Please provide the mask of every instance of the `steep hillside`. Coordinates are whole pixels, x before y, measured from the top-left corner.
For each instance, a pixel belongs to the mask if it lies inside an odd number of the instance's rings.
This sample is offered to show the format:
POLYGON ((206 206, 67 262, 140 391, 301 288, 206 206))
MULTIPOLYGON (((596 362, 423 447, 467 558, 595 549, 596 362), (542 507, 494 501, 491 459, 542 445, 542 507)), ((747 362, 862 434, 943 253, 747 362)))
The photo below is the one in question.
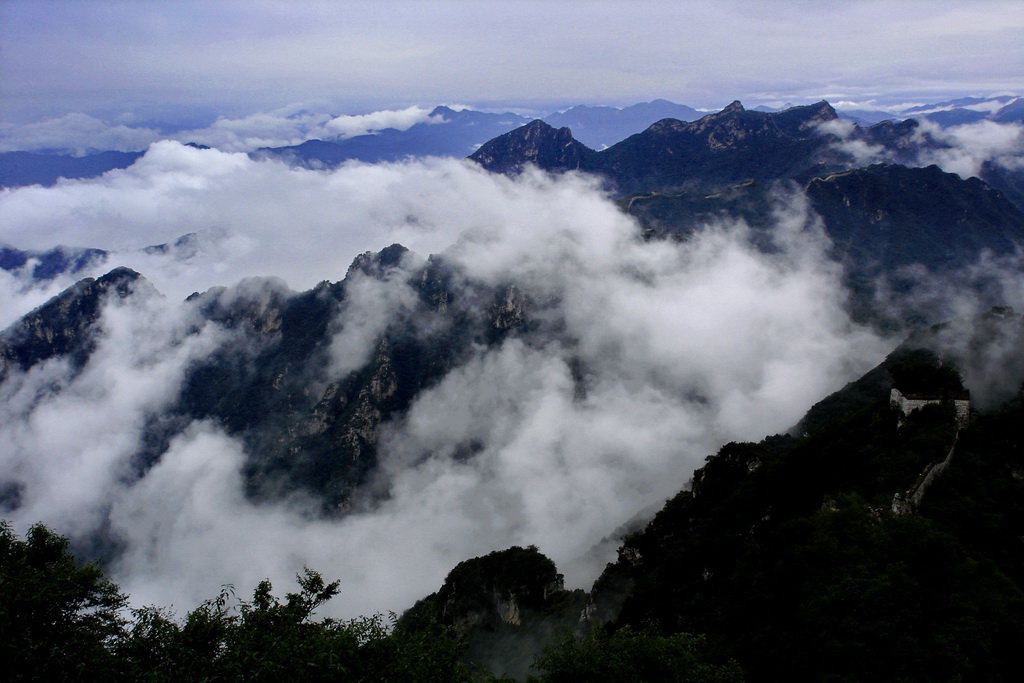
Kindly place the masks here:
MULTIPOLYGON (((890 387, 919 391, 960 385, 956 370, 938 360, 939 350, 965 369, 984 361, 999 366, 992 349, 1012 346, 1022 353, 1021 316, 996 310, 986 316, 921 331, 869 373, 813 408, 792 436, 772 436, 758 443, 728 443, 693 475, 691 486, 668 501, 643 530, 626 536, 617 558, 594 584, 587 607, 575 621, 563 615, 547 622, 579 633, 567 643, 554 637, 547 641, 556 653, 584 652, 592 628, 604 633, 647 633, 649 638, 704 634, 711 661, 735 660, 748 681, 895 680, 1012 681, 1022 674, 1016 645, 1024 635, 1024 455, 1016 433, 1024 412, 1019 396, 975 416, 969 427, 957 430, 953 406, 940 400, 904 416, 889 400, 890 387)), ((968 371, 974 392, 985 394, 987 381, 976 371, 968 371)), ((474 585, 489 585, 488 563, 480 562, 474 585)), ((616 657, 646 657, 638 641, 616 657)), ((507 646, 520 648, 522 632, 508 628, 507 646)), ((438 623, 445 623, 434 596, 427 600, 438 623)), ((596 660, 614 667, 610 648, 596 660)), ((1012 374, 1019 392, 1024 375, 1019 366, 1012 374)), ((453 573, 443 591, 460 584, 453 573)), ((508 582, 529 580, 526 570, 508 582)), ((482 637, 482 631, 467 628, 472 637, 482 637)))

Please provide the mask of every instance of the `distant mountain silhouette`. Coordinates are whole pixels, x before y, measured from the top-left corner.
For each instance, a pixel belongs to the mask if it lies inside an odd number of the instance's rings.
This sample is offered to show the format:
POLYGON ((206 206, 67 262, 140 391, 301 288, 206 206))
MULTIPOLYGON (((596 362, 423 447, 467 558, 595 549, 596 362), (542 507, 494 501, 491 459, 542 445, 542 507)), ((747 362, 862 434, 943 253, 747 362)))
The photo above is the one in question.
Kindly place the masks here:
POLYGON ((105 151, 83 156, 74 156, 63 154, 48 154, 32 152, 17 151, 0 153, 0 187, 14 187, 32 185, 52 186, 59 178, 78 179, 95 177, 114 169, 122 169, 132 165, 144 152, 135 152, 105 151))
POLYGON ((600 149, 613 145, 629 136, 644 130, 657 121, 667 118, 690 121, 700 118, 703 113, 685 105, 678 104, 662 99, 658 99, 650 102, 635 104, 621 109, 607 106, 591 106, 579 105, 562 112, 551 113, 542 119, 556 128, 567 127, 571 129, 575 138, 592 149, 600 149))
MULTIPOLYGON (((520 128, 486 144, 470 158, 494 172, 516 171, 531 162, 548 171, 562 170, 578 158, 578 165, 568 167, 599 174, 608 179, 620 194, 714 187, 750 179, 760 180, 802 177, 810 174, 830 157, 830 144, 834 139, 819 132, 818 124, 837 118, 836 112, 825 102, 775 113, 746 111, 738 101, 720 111, 691 122, 669 119, 660 120, 646 129, 602 151, 587 153, 563 136, 557 144, 574 152, 567 157, 537 155, 538 130, 520 128)), ((552 131, 544 131, 549 144, 555 144, 552 131)))

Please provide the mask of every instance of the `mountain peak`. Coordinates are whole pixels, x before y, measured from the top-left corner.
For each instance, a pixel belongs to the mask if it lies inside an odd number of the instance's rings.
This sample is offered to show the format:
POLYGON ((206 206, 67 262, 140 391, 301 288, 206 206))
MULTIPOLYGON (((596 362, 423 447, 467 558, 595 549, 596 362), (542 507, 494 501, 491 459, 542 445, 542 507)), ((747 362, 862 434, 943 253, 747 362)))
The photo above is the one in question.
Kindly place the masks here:
POLYGON ((574 138, 569 127, 555 128, 539 118, 525 125, 486 143, 469 158, 491 171, 512 174, 521 172, 526 165, 533 164, 544 170, 557 171, 578 169, 593 152, 574 138))
POLYGON ((815 117, 824 120, 830 120, 838 118, 838 114, 828 101, 824 100, 819 101, 819 102, 803 107, 804 110, 810 113, 815 117))
POLYGON ((723 109, 718 113, 725 114, 735 112, 741 112, 745 110, 742 104, 739 100, 735 100, 723 109))

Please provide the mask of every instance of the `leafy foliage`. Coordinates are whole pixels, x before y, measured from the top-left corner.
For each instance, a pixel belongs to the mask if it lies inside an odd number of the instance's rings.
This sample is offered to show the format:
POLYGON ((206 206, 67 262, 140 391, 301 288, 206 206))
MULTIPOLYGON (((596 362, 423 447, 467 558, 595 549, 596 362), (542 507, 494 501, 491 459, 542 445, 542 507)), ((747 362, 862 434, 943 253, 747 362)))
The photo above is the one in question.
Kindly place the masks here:
POLYGON ((250 601, 238 600, 229 586, 178 621, 166 610, 150 606, 128 612, 126 599, 95 565, 79 565, 68 549, 68 541, 38 524, 21 541, 6 522, 0 524, 0 654, 8 680, 198 681, 470 681, 475 676, 461 660, 464 644, 449 628, 437 627, 412 631, 381 615, 347 620, 314 619, 315 611, 339 592, 339 581, 326 582, 320 574, 307 568, 297 577, 298 589, 281 600, 273 595, 270 581, 259 582, 250 601))
MULTIPOLYGON (((901 429, 884 399, 842 415, 820 413, 816 430, 803 438, 773 438, 758 444, 728 444, 694 476, 693 487, 672 499, 644 531, 627 539, 620 557, 595 586, 594 601, 599 604, 618 591, 627 595, 613 628, 655 626, 660 634, 706 633, 709 652, 717 658, 735 658, 750 680, 833 681, 1018 681, 1023 671, 1016 651, 1024 636, 1024 551, 1019 539, 1024 529, 1024 459, 1018 435, 1024 408, 1018 406, 979 420, 956 436, 952 406, 935 404, 912 414, 901 429), (948 468, 934 483, 915 514, 899 514, 891 508, 895 494, 908 490, 932 464, 942 460, 956 442, 948 468)), ((955 375, 932 363, 904 368, 927 379, 959 384, 955 375)))
POLYGON ((24 540, 17 537, 6 521, 0 521, 0 658, 7 680, 74 680, 93 676, 100 678, 114 671, 117 664, 110 647, 121 634, 124 621, 122 616, 126 599, 96 565, 79 565, 68 549, 68 541, 40 525, 32 526, 24 540))
POLYGON ((601 629, 588 636, 577 636, 567 631, 537 659, 535 667, 542 672, 539 681, 545 683, 737 683, 743 681, 742 673, 734 661, 721 665, 710 663, 703 652, 703 639, 683 633, 663 636, 648 630, 639 632, 626 627, 609 634, 601 629))

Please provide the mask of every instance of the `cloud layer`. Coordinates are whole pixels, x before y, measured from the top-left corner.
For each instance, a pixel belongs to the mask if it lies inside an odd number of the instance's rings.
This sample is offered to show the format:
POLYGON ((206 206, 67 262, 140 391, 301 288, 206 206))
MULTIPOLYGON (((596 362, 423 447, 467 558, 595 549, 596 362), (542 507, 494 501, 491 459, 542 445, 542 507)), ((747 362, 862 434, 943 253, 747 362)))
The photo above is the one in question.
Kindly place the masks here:
POLYGON ((102 150, 135 151, 145 150, 150 144, 166 139, 209 146, 228 152, 251 152, 266 147, 293 146, 312 139, 339 140, 372 133, 389 128, 405 130, 418 123, 442 123, 443 116, 430 117, 430 110, 415 106, 398 110, 384 110, 363 114, 334 116, 322 113, 277 111, 256 113, 237 118, 220 117, 207 127, 178 130, 172 133, 145 126, 131 126, 121 122, 111 122, 78 112, 21 125, 0 124, 0 151, 26 151, 55 150, 80 155, 102 150))
MULTIPOLYGON (((880 360, 893 343, 851 323, 843 311, 844 293, 819 225, 794 198, 779 198, 772 255, 751 248, 743 223, 711 224, 686 243, 641 241, 637 227, 586 176, 528 173, 516 179, 487 174, 466 161, 442 160, 378 165, 350 164, 328 173, 307 170, 161 141, 134 167, 95 179, 0 194, 1 238, 22 247, 83 243, 116 251, 106 268, 122 263, 139 269, 165 297, 148 291, 105 310, 100 348, 77 377, 55 360, 5 383, 0 444, 0 478, 22 482, 22 506, 13 515, 19 527, 41 519, 81 538, 103 527, 124 545, 112 571, 136 601, 190 607, 228 582, 244 591, 266 576, 283 586, 305 564, 343 582, 335 608, 346 615, 404 608, 439 586, 447 571, 462 559, 514 544, 536 543, 556 560, 572 586, 586 586, 613 554, 616 541, 607 534, 679 490, 707 455, 730 439, 759 439, 793 425, 809 405, 880 360), (398 241, 417 252, 403 264, 412 269, 429 253, 441 253, 469 279, 495 285, 513 281, 557 334, 529 334, 494 347, 481 347, 382 429, 377 491, 387 493, 338 520, 317 519, 301 500, 255 505, 242 495, 243 446, 212 422, 193 423, 140 480, 126 475, 145 420, 172 401, 188 364, 240 335, 198 318, 183 296, 216 284, 228 284, 226 298, 260 286, 254 275, 282 277, 294 290, 342 277, 354 255, 398 241), (139 253, 138 246, 167 242, 190 231, 198 238, 165 253, 139 253)), ((407 309, 413 296, 401 278, 353 286, 333 343, 334 379, 359 363, 390 312, 407 309)), ((14 297, 26 306, 36 293, 30 289, 14 297)))

